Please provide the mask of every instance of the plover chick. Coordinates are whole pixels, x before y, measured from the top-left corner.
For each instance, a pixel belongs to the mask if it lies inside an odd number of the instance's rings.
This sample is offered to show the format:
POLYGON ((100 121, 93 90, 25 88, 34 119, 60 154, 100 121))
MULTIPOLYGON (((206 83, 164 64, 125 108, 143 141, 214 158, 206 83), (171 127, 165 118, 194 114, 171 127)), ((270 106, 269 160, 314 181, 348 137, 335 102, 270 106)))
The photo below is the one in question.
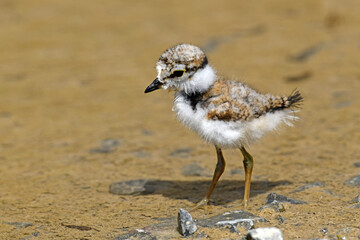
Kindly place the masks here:
POLYGON ((245 171, 245 186, 243 203, 246 207, 249 201, 251 177, 253 166, 253 158, 244 147, 262 137, 265 133, 276 129, 279 124, 284 123, 291 126, 290 120, 296 120, 295 109, 303 99, 298 91, 294 91, 288 96, 276 96, 268 94, 262 95, 241 82, 229 80, 216 74, 213 68, 209 65, 207 57, 199 47, 188 44, 180 44, 166 50, 160 57, 156 65, 158 74, 155 80, 146 88, 145 93, 151 92, 160 88, 174 90, 175 94, 173 109, 182 123, 199 134, 204 140, 215 145, 217 156, 217 163, 209 190, 204 198, 197 204, 195 208, 208 205, 210 197, 217 183, 225 168, 225 162, 222 152, 222 148, 239 148, 244 158, 243 163, 245 171))

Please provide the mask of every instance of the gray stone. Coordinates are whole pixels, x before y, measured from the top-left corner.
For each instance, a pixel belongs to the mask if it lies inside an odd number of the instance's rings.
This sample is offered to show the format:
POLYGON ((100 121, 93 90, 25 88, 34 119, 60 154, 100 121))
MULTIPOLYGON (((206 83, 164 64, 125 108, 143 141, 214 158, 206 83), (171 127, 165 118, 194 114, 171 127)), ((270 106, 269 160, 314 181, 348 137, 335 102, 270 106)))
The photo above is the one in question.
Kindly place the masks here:
POLYGON ((285 221, 285 220, 281 215, 277 215, 276 219, 277 219, 280 224, 284 223, 285 221))
POLYGON ((319 232, 325 235, 328 233, 328 229, 326 228, 322 228, 319 232))
POLYGON ((271 203, 275 201, 282 202, 287 202, 293 204, 307 204, 307 202, 301 200, 291 199, 285 196, 274 193, 271 193, 267 196, 266 203, 267 204, 271 203))
POLYGON ((200 166, 196 163, 191 163, 193 164, 185 165, 182 169, 182 174, 186 176, 203 176, 208 174, 205 174, 205 169, 200 166))
POLYGON ((116 139, 114 139, 108 138, 110 139, 105 139, 101 141, 100 140, 99 147, 97 148, 95 148, 88 150, 92 153, 100 153, 105 154, 110 153, 116 150, 117 148, 120 144, 120 140, 116 139))
POLYGON ((175 185, 172 182, 168 181, 149 180, 147 179, 135 179, 137 180, 132 180, 120 182, 112 183, 109 188, 109 192, 113 194, 122 195, 129 195, 144 194, 142 195, 154 193, 155 191, 165 189, 175 185))
POLYGON ((354 209, 359 209, 360 207, 360 203, 350 206, 349 207, 349 208, 354 209))
POLYGON ((360 174, 358 174, 358 175, 344 182, 344 184, 352 187, 360 187, 360 174))
POLYGON ((280 202, 276 200, 273 201, 261 207, 260 210, 267 209, 272 209, 276 212, 284 212, 285 210, 285 209, 284 205, 280 202))
POLYGON ((89 231, 91 230, 100 231, 92 227, 82 225, 78 225, 68 224, 61 223, 61 226, 63 226, 67 228, 80 230, 81 231, 89 231))
POLYGON ((348 100, 346 101, 342 101, 338 102, 333 105, 333 108, 338 109, 346 107, 351 105, 352 103, 352 101, 348 100))
POLYGON ((149 181, 146 179, 139 179, 137 180, 133 180, 122 182, 112 183, 109 190, 110 192, 111 193, 119 195, 129 195, 138 194, 146 192, 145 184, 149 181))
POLYGON ((350 201, 348 202, 351 203, 360 203, 360 194, 358 195, 350 201))
POLYGON ((224 227, 228 228, 231 232, 239 232, 237 228, 238 227, 242 227, 248 230, 252 228, 253 228, 255 222, 259 221, 260 222, 265 222, 267 221, 263 218, 257 216, 245 211, 240 210, 238 211, 234 211, 228 212, 209 218, 205 219, 201 219, 197 221, 197 224, 202 227, 224 227))
POLYGON ((193 148, 181 148, 177 149, 171 152, 169 155, 174 157, 185 158, 189 157, 191 153, 193 150, 193 148))
POLYGON ((325 187, 325 184, 322 182, 313 182, 315 183, 310 183, 300 187, 294 190, 292 193, 295 193, 303 191, 310 188, 317 187, 325 187))
POLYGON ((176 219, 177 218, 174 217, 170 218, 163 218, 162 222, 147 226, 145 228, 137 229, 132 230, 125 234, 119 236, 114 239, 119 240, 128 240, 132 239, 143 240, 154 240, 159 239, 163 240, 172 239, 178 239, 180 235, 179 234, 179 233, 176 229, 176 219))
POLYGON ((0 118, 10 118, 12 116, 10 112, 0 112, 0 118))
POLYGON ((17 229, 26 228, 33 225, 32 223, 24 222, 6 222, 6 224, 12 225, 16 227, 17 229))
POLYGON ((313 73, 311 71, 307 70, 296 74, 287 76, 285 77, 286 81, 291 82, 296 82, 304 80, 309 78, 312 77, 313 73))
POLYGON ((311 57, 317 53, 324 47, 324 43, 318 43, 305 49, 297 54, 290 57, 290 60, 297 62, 303 62, 307 60, 311 57))
POLYGON ((259 228, 248 231, 248 232, 245 237, 246 240, 283 240, 282 232, 277 228, 273 227, 271 228, 259 228))
POLYGON ((116 237, 115 240, 128 240, 132 239, 145 240, 156 240, 157 238, 151 234, 142 229, 137 229, 135 230, 130 232, 126 234, 116 237))
POLYGON ((234 168, 236 169, 231 169, 230 171, 230 175, 244 175, 244 172, 242 168, 234 168))
POLYGON ((360 166, 360 162, 356 162, 352 165, 355 165, 353 166, 359 168, 360 166))
POLYGON ((220 45, 225 44, 229 42, 235 41, 238 38, 253 36, 260 34, 264 32, 265 32, 265 26, 263 25, 259 25, 252 28, 239 30, 234 31, 233 34, 216 36, 209 39, 202 47, 203 50, 208 53, 214 51, 220 45))
POLYGON ((135 157, 140 158, 146 158, 151 156, 150 154, 146 152, 141 150, 136 150, 138 151, 134 151, 133 153, 135 157))
POLYGON ((145 135, 149 136, 154 134, 152 133, 154 132, 152 132, 148 130, 144 129, 143 131, 142 129, 142 134, 145 135))
POLYGON ((178 224, 178 230, 182 236, 188 236, 193 234, 197 231, 197 227, 194 220, 189 212, 181 208, 180 209, 178 213, 178 220, 177 218, 178 224))

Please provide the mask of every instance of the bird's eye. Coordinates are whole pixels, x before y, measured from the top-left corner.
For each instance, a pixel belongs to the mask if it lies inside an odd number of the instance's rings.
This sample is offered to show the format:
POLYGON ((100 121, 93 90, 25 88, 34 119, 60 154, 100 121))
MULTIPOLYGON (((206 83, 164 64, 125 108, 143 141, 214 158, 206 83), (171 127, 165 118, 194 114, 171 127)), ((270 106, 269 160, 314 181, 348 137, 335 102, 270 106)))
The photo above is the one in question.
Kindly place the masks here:
POLYGON ((171 78, 178 77, 182 77, 184 75, 185 71, 183 70, 177 70, 173 72, 172 73, 170 76, 171 78))

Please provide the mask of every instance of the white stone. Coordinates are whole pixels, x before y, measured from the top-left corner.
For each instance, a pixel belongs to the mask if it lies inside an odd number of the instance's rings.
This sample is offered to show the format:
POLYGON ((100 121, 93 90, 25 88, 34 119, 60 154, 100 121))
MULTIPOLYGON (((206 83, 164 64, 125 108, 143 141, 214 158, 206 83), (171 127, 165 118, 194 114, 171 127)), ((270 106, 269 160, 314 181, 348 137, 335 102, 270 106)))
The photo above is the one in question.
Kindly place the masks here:
POLYGON ((250 240, 283 240, 282 232, 277 228, 273 227, 271 228, 259 228, 248 231, 248 232, 245 239, 250 240))

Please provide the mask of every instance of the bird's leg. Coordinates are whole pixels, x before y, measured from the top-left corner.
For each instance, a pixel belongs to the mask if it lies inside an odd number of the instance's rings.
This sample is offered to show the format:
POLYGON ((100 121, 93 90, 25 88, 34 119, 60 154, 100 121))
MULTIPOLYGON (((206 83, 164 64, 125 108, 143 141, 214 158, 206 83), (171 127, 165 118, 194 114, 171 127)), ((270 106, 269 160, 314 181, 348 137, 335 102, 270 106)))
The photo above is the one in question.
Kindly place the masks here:
POLYGON ((209 200, 212 193, 221 175, 223 174, 225 167, 226 164, 223 156, 221 148, 215 145, 215 146, 217 153, 217 163, 213 176, 212 182, 208 191, 205 197, 198 203, 197 203, 195 207, 190 210, 192 211, 199 208, 200 207, 205 206, 205 207, 209 204, 209 200))
POLYGON ((240 149, 244 158, 243 162, 245 171, 245 183, 244 198, 243 202, 245 207, 249 206, 248 205, 250 193, 251 178, 253 167, 253 159, 251 155, 247 152, 243 146, 241 146, 240 149))

